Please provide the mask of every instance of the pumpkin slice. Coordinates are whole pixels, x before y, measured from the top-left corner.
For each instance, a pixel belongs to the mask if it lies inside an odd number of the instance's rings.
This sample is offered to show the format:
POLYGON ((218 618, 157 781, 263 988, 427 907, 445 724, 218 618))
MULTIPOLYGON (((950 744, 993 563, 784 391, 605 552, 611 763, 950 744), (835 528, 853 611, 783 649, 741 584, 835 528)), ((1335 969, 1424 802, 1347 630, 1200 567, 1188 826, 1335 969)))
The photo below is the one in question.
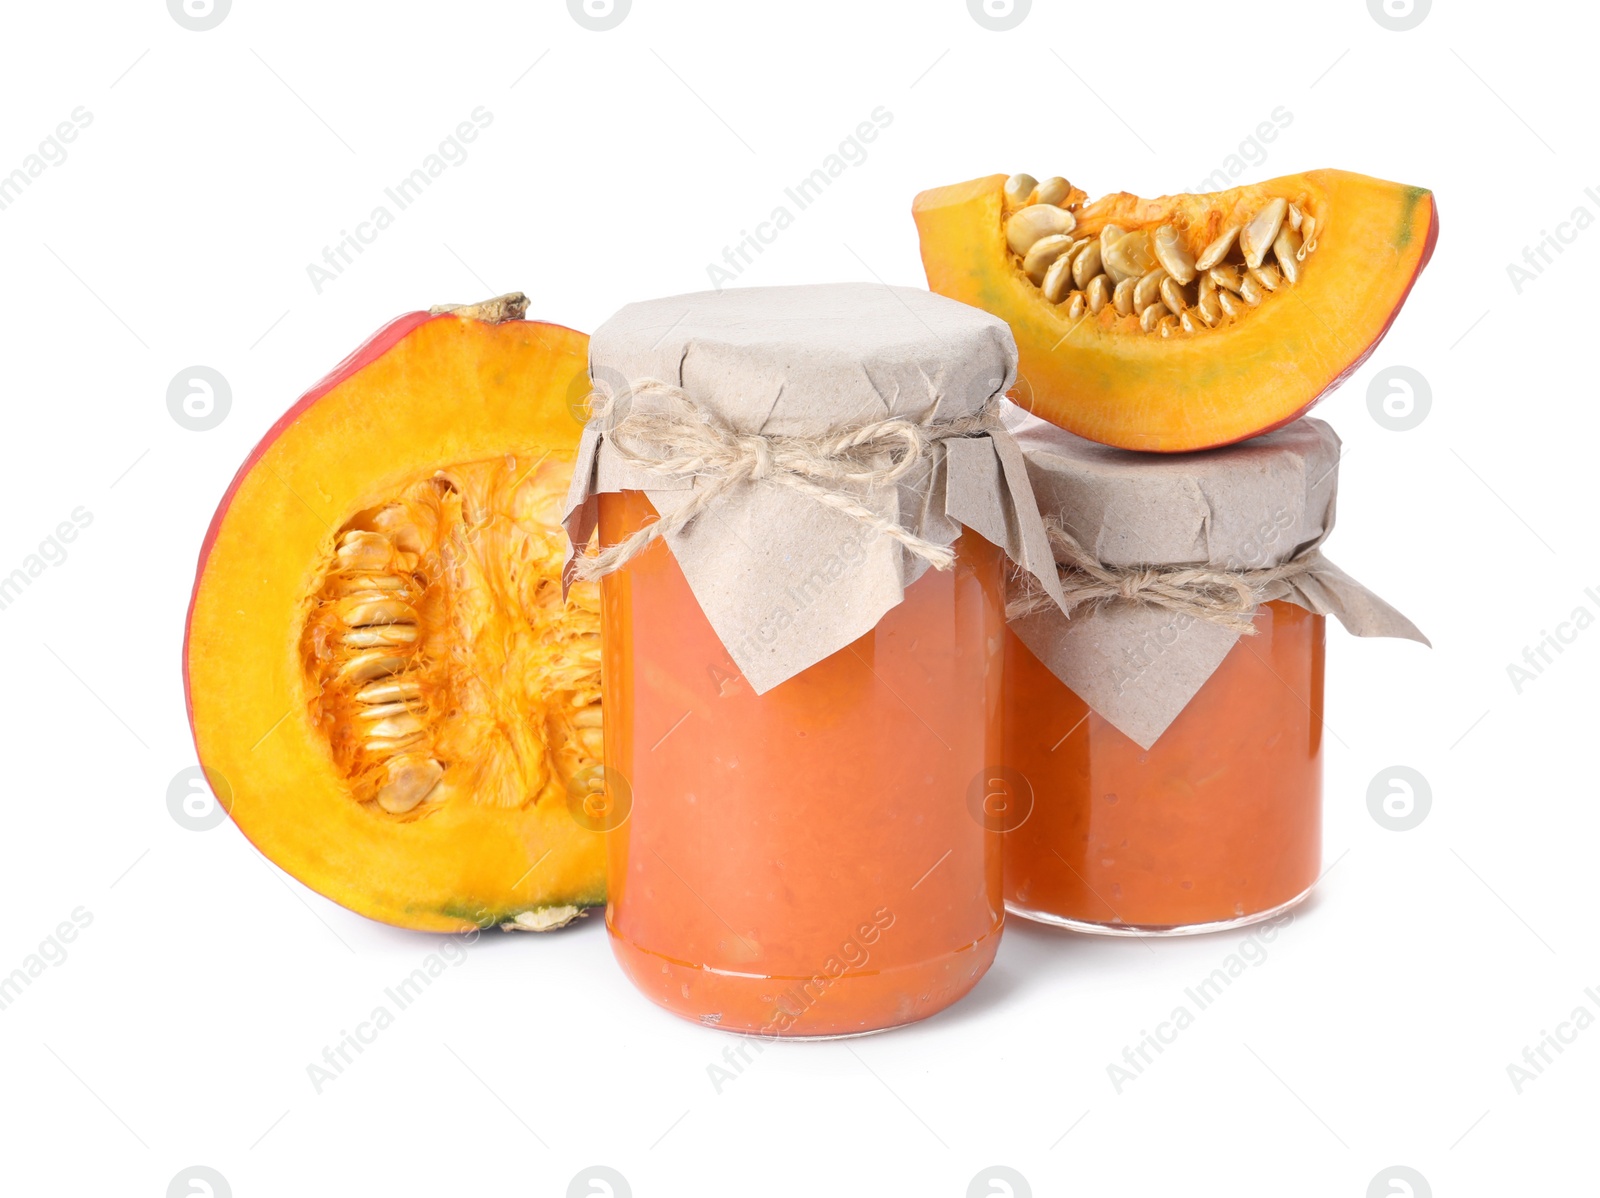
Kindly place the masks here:
POLYGON ((1145 199, 1121 192, 1092 201, 1060 176, 1038 184, 1030 175, 996 176, 922 192, 913 205, 928 284, 933 291, 988 310, 1010 323, 1021 355, 1018 401, 1043 418, 1091 440, 1126 449, 1173 452, 1220 446, 1269 431, 1297 418, 1359 366, 1386 332, 1435 247, 1437 215, 1430 191, 1337 170, 1317 170, 1211 194, 1145 199))
POLYGON ((587 337, 570 329, 521 319, 527 300, 518 294, 472 307, 407 314, 388 325, 291 407, 249 455, 220 504, 203 543, 186 629, 185 681, 191 724, 202 767, 240 829, 265 855, 310 887, 360 913, 401 926, 442 932, 496 924, 541 929, 560 925, 604 898, 604 836, 581 815, 598 782, 601 755, 598 592, 580 585, 563 602, 559 574, 566 537, 559 523, 583 419, 571 400, 586 394, 587 337))

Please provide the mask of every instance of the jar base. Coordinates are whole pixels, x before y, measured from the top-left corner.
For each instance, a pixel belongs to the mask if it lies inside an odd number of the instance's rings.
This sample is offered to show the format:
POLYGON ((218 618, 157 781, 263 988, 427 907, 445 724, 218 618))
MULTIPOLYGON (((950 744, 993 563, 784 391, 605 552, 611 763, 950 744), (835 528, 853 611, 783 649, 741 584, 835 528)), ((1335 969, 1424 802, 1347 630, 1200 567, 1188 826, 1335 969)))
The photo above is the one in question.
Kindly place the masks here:
POLYGON ((934 960, 879 970, 848 971, 834 978, 736 973, 687 965, 638 946, 607 926, 614 956, 635 986, 648 998, 680 1018, 711 1030, 783 1040, 822 1040, 855 1038, 892 1030, 923 1020, 962 999, 987 972, 998 950, 1004 923, 998 923, 991 932, 971 944, 934 960))
POLYGON ((1160 925, 1111 924, 1077 920, 1027 908, 1007 900, 1006 907, 1008 913, 1018 917, 1084 934, 1114 937, 1166 938, 1199 935, 1236 930, 1270 920, 1296 907, 1306 900, 1314 889, 1314 884, 1287 901, 1267 909, 1229 919, 1192 924, 1160 925))

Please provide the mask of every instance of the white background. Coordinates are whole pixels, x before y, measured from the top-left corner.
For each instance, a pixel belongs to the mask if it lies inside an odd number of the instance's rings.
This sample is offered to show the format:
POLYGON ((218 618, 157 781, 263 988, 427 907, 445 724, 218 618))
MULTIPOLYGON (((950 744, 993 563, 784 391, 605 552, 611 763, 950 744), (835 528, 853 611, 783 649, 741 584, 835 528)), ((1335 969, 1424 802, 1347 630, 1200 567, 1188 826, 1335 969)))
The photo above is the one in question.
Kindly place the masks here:
POLYGON ((983 29, 960 1, 777 4, 641 1, 615 30, 588 31, 560 3, 243 0, 210 32, 183 29, 159 0, 10 5, 0 52, 0 174, 9 172, 80 105, 93 121, 0 217, 7 476, 0 575, 81 505, 94 521, 0 618, 9 786, 0 870, 0 974, 13 969, 80 906, 94 922, 0 1017, 0 1189, 9 1194, 161 1195, 186 1165, 218 1169, 236 1195, 562 1194, 593 1163, 620 1169, 635 1195, 962 1195, 988 1165, 1018 1169, 1036 1194, 1363 1195, 1389 1165, 1417 1169, 1436 1195, 1594 1193, 1600 1028, 1589 1028, 1519 1095, 1506 1068, 1600 986, 1594 914, 1596 631, 1587 629, 1518 695, 1506 667, 1580 605, 1600 615, 1594 520, 1596 231, 1586 230, 1519 295, 1506 267, 1580 205, 1600 217, 1592 99, 1597 18, 1580 5, 1442 3, 1410 32, 1384 29, 1362 3, 1070 5, 1043 1, 1011 32, 983 29), (776 1046, 718 1094, 707 1069, 733 1041, 678 1021, 637 996, 612 964, 600 919, 554 937, 486 936, 335 1083, 315 1094, 305 1069, 440 941, 366 922, 263 863, 230 824, 198 834, 168 816, 167 783, 194 760, 180 692, 180 638, 195 556, 213 506, 247 450, 292 399, 388 318, 409 309, 523 288, 536 316, 590 330, 624 301, 705 288, 708 267, 881 104, 894 121, 853 167, 738 279, 742 285, 866 278, 922 285, 910 200, 919 189, 998 171, 1062 172, 1091 193, 1179 191, 1214 171, 1280 105, 1293 119, 1246 178, 1332 165, 1435 188, 1444 229, 1432 265, 1375 358, 1318 410, 1346 439, 1341 517, 1330 556, 1418 620, 1436 647, 1329 635, 1326 881, 1251 971, 1119 1095, 1105 1069, 1239 945, 1242 934, 1152 944, 1075 938, 1013 922, 993 972, 969 1000, 915 1028, 852 1043, 776 1046), (494 122, 449 171, 319 295, 305 269, 481 104, 494 122), (1389 365, 1410 365, 1431 384, 1432 411, 1411 431, 1386 430, 1368 412, 1368 383, 1389 365), (168 382, 198 363, 230 381, 233 407, 218 428, 193 433, 168 416, 168 382), (1414 831, 1389 831, 1368 813, 1368 783, 1396 763, 1422 772, 1433 808, 1414 831))

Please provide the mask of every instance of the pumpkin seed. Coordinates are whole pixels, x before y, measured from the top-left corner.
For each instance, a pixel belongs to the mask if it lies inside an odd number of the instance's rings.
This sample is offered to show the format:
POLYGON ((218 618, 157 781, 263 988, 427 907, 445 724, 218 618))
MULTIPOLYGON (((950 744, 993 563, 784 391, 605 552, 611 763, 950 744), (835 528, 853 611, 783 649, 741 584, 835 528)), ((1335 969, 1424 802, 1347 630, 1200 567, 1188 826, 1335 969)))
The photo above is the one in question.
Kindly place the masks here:
POLYGON ((1178 323, 1176 318, 1168 314, 1157 322, 1157 330, 1162 337, 1170 337, 1178 328, 1178 323))
POLYGON ((381 570, 389 565, 394 555, 393 547, 387 538, 380 533, 354 529, 341 538, 336 553, 340 566, 346 570, 381 570))
POLYGON ((416 554, 422 552, 423 544, 421 532, 413 522, 407 509, 397 504, 390 504, 379 510, 371 520, 376 529, 387 537, 392 546, 406 553, 416 554))
POLYGON ((1034 191, 1033 201, 1040 204, 1059 205, 1068 197, 1073 189, 1069 181, 1059 176, 1053 176, 1039 183, 1034 191))
POLYGON ((1038 240, 1027 252, 1024 258, 1023 268, 1028 277, 1036 286, 1041 284, 1050 265, 1062 254, 1068 252, 1079 243, 1066 234, 1054 234, 1038 240))
POLYGON ((1236 226, 1226 230, 1205 247, 1196 260, 1197 270, 1207 270, 1223 260, 1232 247, 1240 229, 1236 226))
POLYGON ((1189 309, 1182 312, 1179 317, 1180 326, 1185 333, 1195 333, 1206 327, 1196 314, 1194 309, 1189 309))
POLYGON ((1112 300, 1115 309, 1119 315, 1131 315, 1134 311, 1133 298, 1134 290, 1137 285, 1137 280, 1133 278, 1125 278, 1115 284, 1112 300))
POLYGON ((1086 293, 1086 298, 1091 314, 1097 314, 1103 310, 1109 301, 1110 296, 1108 275, 1100 274, 1090 281, 1086 293))
POLYGON ((1160 294, 1160 285, 1163 279, 1168 277, 1162 268, 1156 267, 1138 279, 1133 296, 1133 304, 1135 311, 1142 313, 1145 309, 1158 301, 1160 294))
POLYGON ((414 679, 394 679, 381 682, 374 682, 356 692, 355 698, 360 702, 368 704, 389 704, 397 701, 413 699, 420 696, 421 687, 420 682, 414 679))
POLYGON ((1151 237, 1152 250, 1157 261, 1178 284, 1187 284, 1196 277, 1196 260, 1176 229, 1170 225, 1162 225, 1155 230, 1151 237))
POLYGON ((1283 276, 1277 267, 1267 263, 1260 267, 1251 269, 1248 273, 1251 278, 1268 292, 1275 292, 1283 282, 1283 276))
POLYGON ((1140 313, 1140 326, 1143 331, 1150 332, 1154 330, 1158 322, 1169 313, 1164 304, 1157 302, 1147 307, 1140 313))
POLYGON ((373 723, 366 734, 369 739, 396 739, 422 733, 423 725, 416 715, 409 712, 389 716, 373 723))
POLYGON ((1052 304, 1058 304, 1066 297, 1071 281, 1071 265, 1070 258, 1064 255, 1056 258, 1047 271, 1041 285, 1044 298, 1052 304))
POLYGON ((1241 285, 1241 273, 1237 265, 1227 264, 1222 266, 1214 267, 1207 273, 1209 277, 1218 287, 1237 293, 1241 285))
POLYGON ((1215 327, 1223 320, 1223 314, 1215 292, 1201 299, 1194 310, 1198 312, 1201 319, 1210 327, 1215 327))
POLYGON ((1290 203, 1287 210, 1287 219, 1290 227, 1296 231, 1300 230, 1302 226, 1303 214, 1296 204, 1290 203))
POLYGON ((1278 234, 1273 244, 1273 250, 1285 278, 1292 284, 1298 282, 1303 256, 1300 252, 1303 247, 1300 235, 1285 227, 1278 234))
POLYGON ((364 595, 359 593, 338 602, 336 611, 340 619, 347 625, 354 627, 391 624, 412 623, 416 622, 416 612, 408 605, 397 599, 380 595, 364 595))
POLYGON ((1237 318, 1249 310, 1247 305, 1232 292, 1225 289, 1219 289, 1215 297, 1224 314, 1232 318, 1237 318))
POLYGON ((1149 237, 1143 230, 1136 230, 1119 238, 1108 248, 1102 247, 1103 264, 1107 272, 1116 280, 1127 277, 1139 278, 1145 275, 1155 267, 1156 263, 1149 246, 1149 237))
POLYGON ((335 675, 336 681, 343 683, 363 682, 397 673, 406 667, 407 660, 394 654, 389 650, 372 650, 352 657, 341 666, 335 675))
POLYGON ((437 788, 445 773, 444 768, 437 761, 406 756, 392 759, 387 764, 387 780, 374 797, 378 805, 391 814, 404 814, 415 808, 437 788))
POLYGON ((358 713, 357 718, 364 721, 384 719, 416 710, 412 703, 404 701, 400 701, 368 707, 358 713))
POLYGON ((396 646, 413 644, 418 639, 418 631, 415 625, 391 624, 352 629, 340 638, 343 644, 355 648, 369 648, 381 646, 396 646))
POLYGON ((1252 275, 1247 274, 1242 279, 1239 291, 1240 297, 1252 306, 1258 306, 1265 297, 1266 293, 1252 275))
POLYGON ((407 736, 394 738, 372 738, 367 740, 362 747, 369 756, 380 761, 390 757, 407 747, 419 743, 423 735, 419 732, 407 736))
POLYGON ((1091 240, 1075 256, 1072 269, 1074 283, 1078 288, 1083 288, 1102 271, 1102 252, 1098 242, 1091 240))
POLYGON ((1306 255, 1314 251, 1318 247, 1315 234, 1316 222, 1314 218, 1308 214, 1304 217, 1302 234, 1303 242, 1301 249, 1297 253, 1297 258, 1303 262, 1306 255))
POLYGON ((1068 308, 1068 318, 1075 321, 1083 317, 1086 307, 1086 302, 1083 293, 1074 291, 1071 296, 1068 308))
POLYGON ((1159 285, 1159 292, 1161 300, 1170 311, 1177 314, 1181 314, 1187 309, 1188 305, 1181 288, 1176 279, 1169 276, 1161 281, 1159 285))
POLYGON ((1072 213, 1066 210, 1048 205, 1032 204, 1014 213, 1007 219, 1005 228, 1008 245, 1017 254, 1024 255, 1041 239, 1050 235, 1070 233, 1076 227, 1076 219, 1072 213))
POLYGON ((1033 176, 1023 173, 1009 176, 1004 186, 1004 197, 1009 207, 1020 208, 1025 206, 1037 185, 1033 176))
POLYGON ((1287 209, 1287 201, 1280 197, 1270 200, 1240 232, 1239 244, 1247 265, 1256 268, 1261 265, 1265 255, 1272 246, 1283 224, 1287 209))
POLYGON ((359 595, 369 595, 375 597, 383 597, 383 593, 400 593, 409 589, 408 580, 398 575, 358 574, 331 579, 332 595, 343 598, 359 595))

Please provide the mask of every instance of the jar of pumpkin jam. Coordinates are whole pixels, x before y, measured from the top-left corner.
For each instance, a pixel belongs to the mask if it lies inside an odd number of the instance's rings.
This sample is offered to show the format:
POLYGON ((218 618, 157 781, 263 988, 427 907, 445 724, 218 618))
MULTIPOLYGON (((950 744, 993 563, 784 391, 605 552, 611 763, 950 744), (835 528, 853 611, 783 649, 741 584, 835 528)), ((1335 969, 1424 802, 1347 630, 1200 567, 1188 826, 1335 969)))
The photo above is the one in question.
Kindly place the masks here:
POLYGON ((1319 549, 1332 526, 1339 441, 1327 424, 1307 419, 1225 450, 1159 457, 1097 446, 1033 422, 1017 434, 1056 549, 1070 617, 1037 599, 1014 599, 1005 650, 1005 762, 1025 798, 1005 835, 1005 895, 1010 912, 1075 929, 1104 934, 1181 935, 1238 927, 1270 918, 1306 898, 1320 874, 1325 614, 1334 614, 1356 634, 1424 638, 1408 620, 1328 562, 1319 549))
MULTIPOLYGON (((1037 550, 1047 544, 1020 453, 998 421, 997 402, 1015 367, 1009 331, 988 315, 923 292, 845 286, 756 290, 630 305, 600 329, 590 345, 599 404, 580 451, 569 532, 584 547, 595 517, 599 539, 575 570, 601 576, 605 715, 602 797, 609 854, 607 924, 615 957, 638 988, 660 1007, 710 1028, 776 1037, 846 1037, 905 1024, 938 1012, 972 990, 992 962, 1002 933, 1001 836, 969 807, 972 784, 1000 757, 1006 556, 1027 557, 1009 533, 1027 528, 1037 550)), ((1039 585, 1056 582, 1049 554, 1034 553, 1039 585)))

